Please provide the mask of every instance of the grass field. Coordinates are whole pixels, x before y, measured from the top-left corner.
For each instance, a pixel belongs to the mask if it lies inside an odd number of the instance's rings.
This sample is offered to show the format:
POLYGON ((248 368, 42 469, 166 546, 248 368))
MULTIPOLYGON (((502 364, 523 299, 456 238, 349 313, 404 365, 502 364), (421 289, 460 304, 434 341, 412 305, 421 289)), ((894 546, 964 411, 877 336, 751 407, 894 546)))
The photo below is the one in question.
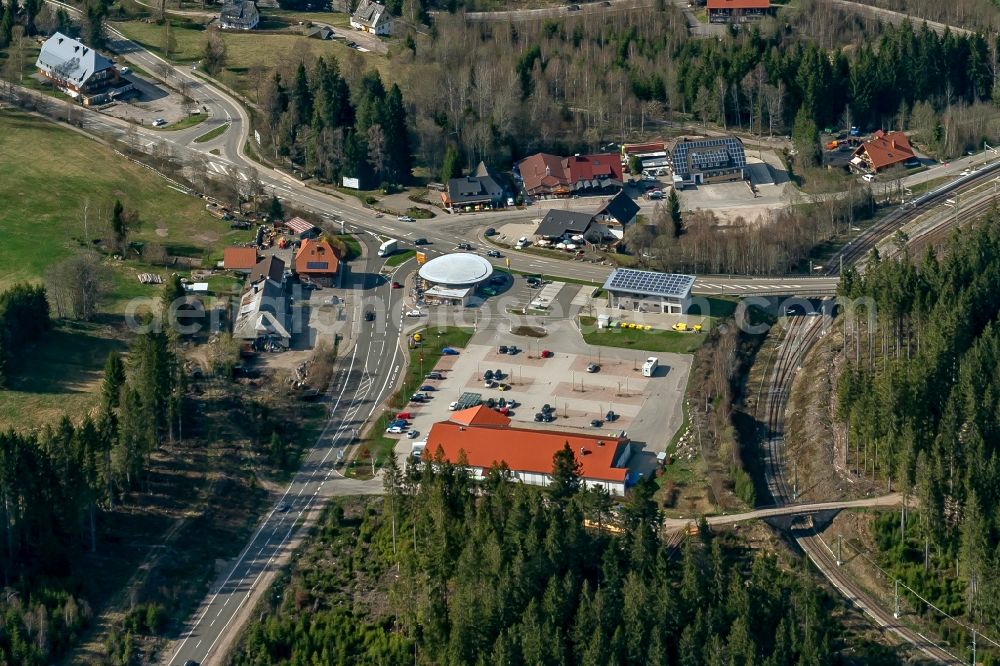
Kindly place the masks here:
MULTIPOLYGON (((228 67, 217 78, 254 100, 256 93, 250 71, 258 65, 271 72, 278 63, 289 63, 298 59, 298 54, 310 53, 316 56, 335 57, 339 60, 349 57, 361 57, 359 53, 338 40, 317 40, 294 34, 255 32, 251 34, 241 34, 226 32, 221 34, 226 46, 228 67)), ((175 26, 172 31, 177 47, 172 59, 181 62, 194 62, 201 59, 206 39, 206 30, 175 26)), ((113 23, 124 35, 152 51, 162 55, 164 28, 154 23, 132 21, 113 23)), ((387 59, 365 54, 365 64, 379 69, 384 81, 388 81, 389 68, 387 59)))
MULTIPOLYGON (((0 265, 0 290, 18 281, 40 282, 49 266, 91 245, 87 241, 109 236, 107 220, 115 198, 138 211, 143 226, 133 235, 136 242, 161 244, 172 255, 211 257, 226 244, 248 240, 251 232, 229 230, 228 225, 207 214, 202 201, 169 188, 166 182, 151 172, 116 155, 111 149, 72 131, 32 116, 0 111, 0 265), (84 229, 84 205, 88 205, 86 233, 84 229)), ((105 317, 102 324, 60 325, 32 349, 31 373, 11 373, 8 391, 0 391, 0 427, 32 428, 52 421, 64 412, 73 417, 82 416, 94 402, 92 390, 99 378, 107 354, 112 348, 124 348, 117 317, 105 317)), ((139 284, 135 274, 142 272, 170 273, 168 269, 134 261, 105 262, 114 277, 106 313, 121 313, 128 298, 158 295, 159 287, 139 284)))
POLYGON ((197 143, 202 143, 210 141, 224 134, 229 128, 229 124, 228 123, 216 127, 206 133, 199 136, 193 140, 197 143))
POLYGON ((596 318, 581 316, 580 321, 584 339, 588 344, 612 347, 627 348, 649 351, 675 353, 692 353, 700 347, 704 339, 705 333, 687 333, 659 330, 643 331, 635 329, 612 328, 600 330, 596 329, 596 318))
MULTIPOLYGON (((17 281, 39 281, 47 267, 108 233, 107 222, 115 197, 138 212, 143 224, 134 236, 135 241, 159 243, 176 254, 196 254, 249 238, 249 232, 231 231, 228 226, 207 213, 201 200, 170 189, 165 181, 141 167, 123 159, 108 148, 72 131, 29 115, 5 112, 0 114, 0 205, 0 264, 5 268, 0 274, 0 289, 17 281), (88 201, 87 227, 84 231, 84 208, 88 201)), ((131 270, 131 282, 139 286, 131 270)), ((152 288, 143 286, 143 294, 152 288)))

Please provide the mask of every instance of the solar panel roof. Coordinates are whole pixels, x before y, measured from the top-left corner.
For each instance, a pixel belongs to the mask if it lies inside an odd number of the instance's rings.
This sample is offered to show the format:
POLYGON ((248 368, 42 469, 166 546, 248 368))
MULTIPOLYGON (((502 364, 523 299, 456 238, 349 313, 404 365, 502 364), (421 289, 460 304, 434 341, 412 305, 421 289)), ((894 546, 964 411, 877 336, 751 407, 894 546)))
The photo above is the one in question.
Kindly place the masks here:
POLYGON ((736 137, 728 136, 689 141, 680 140, 674 145, 672 153, 672 161, 674 173, 681 176, 689 176, 692 168, 699 171, 707 171, 724 168, 742 168, 746 166, 746 160, 744 148, 741 141, 736 137))
POLYGON ((688 297, 696 276, 683 274, 673 274, 618 268, 613 271, 604 284, 604 289, 619 292, 627 292, 633 294, 668 297, 682 299, 688 297))

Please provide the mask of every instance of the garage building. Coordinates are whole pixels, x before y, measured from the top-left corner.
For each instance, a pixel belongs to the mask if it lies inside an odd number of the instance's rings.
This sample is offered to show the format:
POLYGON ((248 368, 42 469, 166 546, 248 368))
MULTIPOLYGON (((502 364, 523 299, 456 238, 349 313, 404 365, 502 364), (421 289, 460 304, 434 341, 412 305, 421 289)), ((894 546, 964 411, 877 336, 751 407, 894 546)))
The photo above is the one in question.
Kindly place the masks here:
POLYGON ((672 274, 623 268, 616 268, 603 285, 608 297, 608 306, 613 308, 646 312, 672 314, 684 314, 690 304, 690 294, 696 276, 681 274, 672 274))

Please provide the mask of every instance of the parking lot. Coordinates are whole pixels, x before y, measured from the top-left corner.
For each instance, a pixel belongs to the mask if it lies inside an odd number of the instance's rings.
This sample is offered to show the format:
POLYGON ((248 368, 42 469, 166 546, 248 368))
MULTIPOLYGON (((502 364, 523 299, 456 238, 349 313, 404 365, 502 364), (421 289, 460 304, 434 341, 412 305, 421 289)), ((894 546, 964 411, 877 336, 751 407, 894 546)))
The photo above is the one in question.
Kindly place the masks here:
MULTIPOLYGON (((631 468, 642 471, 651 469, 657 452, 664 450, 683 420, 682 401, 690 366, 690 356, 593 347, 585 344, 572 322, 568 320, 550 329, 548 337, 536 340, 513 335, 502 325, 479 330, 468 347, 456 356, 444 356, 434 369, 444 375, 442 380, 427 380, 429 399, 423 403, 412 403, 404 410, 410 414, 411 427, 420 433, 413 439, 402 437, 396 453, 408 454, 413 443, 424 441, 433 423, 450 417, 449 405, 465 392, 480 393, 483 400, 515 399, 517 406, 508 413, 513 426, 577 431, 626 432, 644 454, 635 456, 631 468), (642 363, 650 354, 659 357, 660 366, 654 377, 644 378, 641 372, 642 363), (510 388, 486 388, 484 378, 487 370, 501 373, 500 382, 510 388), (550 424, 537 422, 536 417, 548 403, 555 418, 550 424), (499 353, 499 345, 517 345, 522 350, 514 355, 499 353), (599 364, 599 372, 586 372, 590 363, 599 364), (612 421, 606 421, 607 411, 613 411, 617 417, 612 421), (553 352, 551 358, 542 358, 542 350, 553 352), (593 420, 601 420, 600 426, 591 425, 593 420)), ((428 441, 428 450, 433 452, 434 442, 428 441)))

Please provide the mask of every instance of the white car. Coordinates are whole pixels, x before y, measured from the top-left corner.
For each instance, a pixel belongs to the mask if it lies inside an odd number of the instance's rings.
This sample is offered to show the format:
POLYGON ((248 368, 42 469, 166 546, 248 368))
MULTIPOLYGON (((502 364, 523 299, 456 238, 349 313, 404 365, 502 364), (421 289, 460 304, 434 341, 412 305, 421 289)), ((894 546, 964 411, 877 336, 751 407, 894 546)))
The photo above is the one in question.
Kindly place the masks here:
POLYGON ((405 316, 413 318, 420 317, 424 316, 424 313, 419 310, 410 310, 405 313, 405 316))
POLYGON ((120 74, 124 75, 130 73, 130 68, 127 66, 122 66, 119 70, 120 74))
POLYGON ((411 439, 415 439, 419 434, 419 431, 418 431, 414 429, 410 429, 406 434, 407 438, 411 439))
POLYGON ((152 126, 157 127, 163 126, 167 124, 166 120, 162 118, 157 118, 152 122, 152 126))
POLYGON ((415 219, 413 217, 406 215, 405 215, 397 217, 398 221, 403 222, 415 222, 415 219))
POLYGON ((390 434, 402 434, 404 431, 404 426, 394 425, 387 428, 386 432, 390 434))
POLYGON ((449 410, 451 411, 455 411, 459 409, 460 403, 456 401, 449 404, 449 410))
POLYGON ((960 176, 967 176, 972 174, 973 172, 967 169, 961 172, 960 176))
POLYGON ((876 177, 872 174, 864 174, 862 177, 863 181, 868 182, 874 182, 876 177))

